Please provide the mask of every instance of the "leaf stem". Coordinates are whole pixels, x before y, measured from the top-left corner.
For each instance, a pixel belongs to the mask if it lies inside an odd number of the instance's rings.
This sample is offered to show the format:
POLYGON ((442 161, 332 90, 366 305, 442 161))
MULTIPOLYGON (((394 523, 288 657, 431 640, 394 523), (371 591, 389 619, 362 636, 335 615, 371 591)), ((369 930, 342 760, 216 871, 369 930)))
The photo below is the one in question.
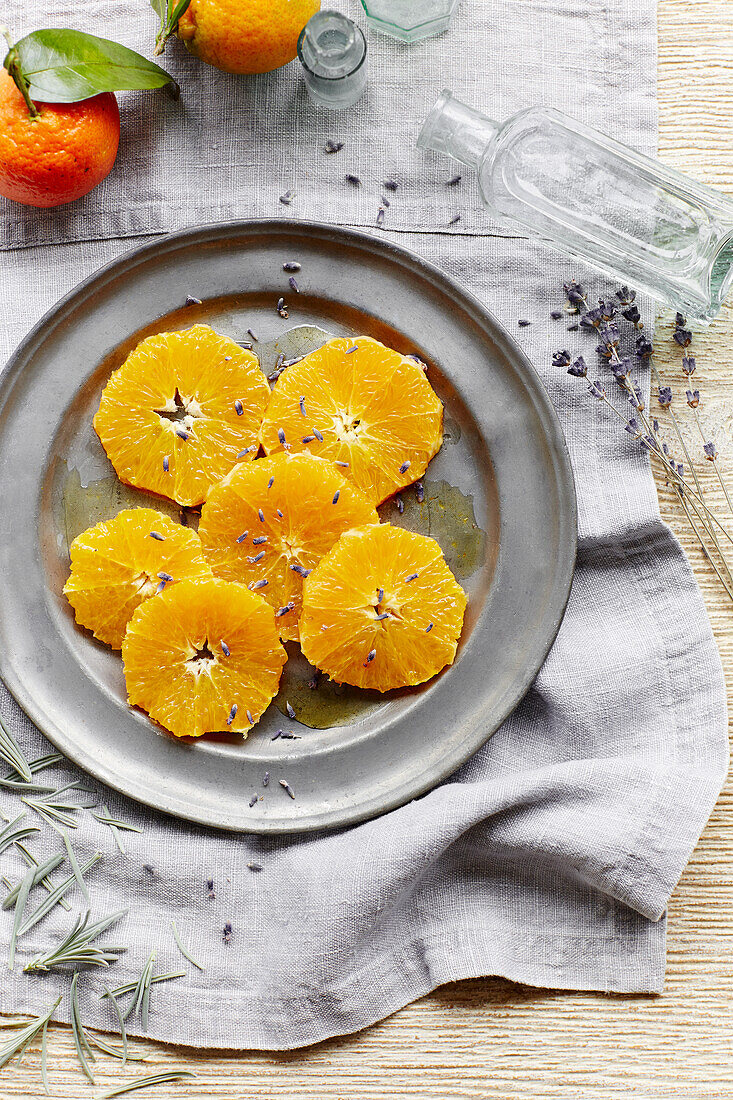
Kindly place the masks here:
POLYGON ((3 64, 19 90, 26 104, 31 120, 36 122, 40 117, 40 113, 30 96, 28 83, 22 71, 18 52, 6 27, 0 25, 0 33, 6 40, 8 44, 8 52, 4 60, 3 64))

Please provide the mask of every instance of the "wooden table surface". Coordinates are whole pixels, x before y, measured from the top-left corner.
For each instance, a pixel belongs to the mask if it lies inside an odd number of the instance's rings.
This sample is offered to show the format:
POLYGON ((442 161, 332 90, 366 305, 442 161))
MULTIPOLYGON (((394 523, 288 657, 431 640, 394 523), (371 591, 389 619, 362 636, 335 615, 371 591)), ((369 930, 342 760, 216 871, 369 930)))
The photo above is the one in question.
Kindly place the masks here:
MULTIPOLYGON (((195 1070, 199 1077, 134 1095, 173 1098, 348 1100, 407 1098, 499 1100, 520 1097, 598 1100, 624 1095, 651 1100, 673 1097, 700 1100, 731 1100, 733 1088, 733 787, 728 784, 670 903, 666 987, 661 997, 572 993, 530 988, 493 978, 447 985, 365 1032, 287 1054, 198 1052, 151 1043, 135 1044, 149 1052, 144 1073, 180 1068, 195 1070)), ((659 72, 660 158, 733 195, 733 0, 659 0, 659 72)), ((729 306, 707 332, 696 336, 697 384, 704 394, 713 394, 712 411, 733 417, 733 306, 729 306)), ((729 694, 733 693, 733 609, 690 535, 670 494, 660 486, 661 511, 685 545, 702 589, 726 670, 729 694)), ((77 1064, 69 1028, 56 1024, 49 1029, 53 1095, 73 1100, 92 1094, 77 1064)), ((42 1096, 38 1055, 31 1053, 20 1067, 12 1066, 0 1072, 0 1100, 42 1096)), ((121 1082, 118 1062, 101 1054, 97 1082, 105 1089, 121 1082)), ((670 329, 668 316, 660 327, 660 364, 680 362, 665 334, 670 329)), ((725 465, 733 481, 733 428, 725 465)), ((124 1076, 126 1080, 144 1071, 133 1064, 124 1076)))

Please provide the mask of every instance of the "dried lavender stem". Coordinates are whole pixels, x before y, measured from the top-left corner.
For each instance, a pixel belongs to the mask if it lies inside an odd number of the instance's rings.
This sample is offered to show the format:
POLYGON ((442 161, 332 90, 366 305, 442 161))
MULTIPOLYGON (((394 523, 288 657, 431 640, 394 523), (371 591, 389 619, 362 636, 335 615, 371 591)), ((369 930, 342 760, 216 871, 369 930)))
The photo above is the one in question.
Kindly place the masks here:
MULTIPOLYGON (((723 479, 716 457, 712 457, 712 462, 716 472, 720 484, 725 496, 729 509, 733 514, 733 505, 726 485, 723 479)), ((698 429, 703 443, 707 442, 706 436, 703 430, 697 409, 693 407, 693 411, 698 429)))
MULTIPOLYGON (((689 523, 699 541, 702 550, 706 558, 713 568, 730 599, 733 601, 733 589, 721 572, 709 551, 691 513, 683 492, 676 484, 672 486, 682 505, 689 523)), ((731 576, 726 563, 717 543, 717 547, 729 576, 731 576)), ((696 508, 695 510, 699 517, 699 512, 696 508)))

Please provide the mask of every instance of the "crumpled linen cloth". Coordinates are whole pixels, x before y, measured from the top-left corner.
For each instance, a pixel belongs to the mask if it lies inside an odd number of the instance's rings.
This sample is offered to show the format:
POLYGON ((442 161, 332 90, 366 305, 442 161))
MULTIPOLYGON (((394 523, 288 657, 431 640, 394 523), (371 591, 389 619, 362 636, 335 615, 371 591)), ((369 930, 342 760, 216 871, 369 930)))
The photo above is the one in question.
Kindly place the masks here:
MULTIPOLYGON (((91 1026, 114 1026, 100 987, 135 979, 153 949, 159 972, 186 968, 187 976, 153 988, 148 1035, 181 1044, 272 1049, 295 1047, 363 1028, 447 981, 486 974, 553 988, 661 992, 665 965, 665 906, 721 788, 727 763, 726 710, 720 662, 697 585, 677 542, 659 518, 651 472, 639 449, 549 359, 558 346, 593 354, 588 342, 548 316, 561 301, 563 280, 578 275, 597 294, 608 288, 601 278, 485 214, 468 171, 459 185, 445 186, 459 166, 415 150, 418 127, 443 85, 500 119, 534 102, 556 106, 651 153, 656 148, 654 0, 464 0, 448 34, 410 48, 369 33, 369 94, 350 111, 331 115, 308 104, 297 65, 256 80, 235 79, 198 64, 174 43, 163 58, 185 90, 178 105, 161 94, 122 94, 123 140, 117 167, 103 186, 75 205, 42 213, 0 202, 3 308, 0 317, 0 356, 3 360, 42 313, 77 282, 148 235, 218 219, 279 215, 373 227, 385 178, 398 181, 382 230, 462 281, 515 332, 547 384, 566 433, 579 491, 579 554, 572 596, 558 639, 524 702, 481 751, 434 791, 383 817, 334 833, 270 839, 205 830, 149 811, 90 781, 114 814, 144 829, 124 834, 128 855, 120 855, 108 830, 86 813, 72 840, 81 859, 100 848, 105 858, 88 876, 95 915, 130 907, 111 935, 130 948, 109 971, 84 973, 80 986, 83 1019, 91 1026), (204 970, 187 965, 172 942, 171 918, 204 970), (327 138, 346 142, 338 155, 322 152, 327 138), (361 176, 361 188, 344 182, 347 171, 361 176), (278 202, 287 189, 296 192, 289 207, 278 202)), ((150 53, 155 21, 142 0, 134 18, 119 22, 115 0, 87 0, 83 28, 150 53)), ((18 966, 0 982, 0 1011, 39 1010, 70 984, 66 975, 26 976, 18 966)), ((8 0, 5 17, 17 36, 43 25, 81 26, 77 4, 55 0, 51 13, 37 0, 8 0)), ((59 907, 19 943, 19 963, 60 938, 72 918, 59 907)), ((4 692, 1 705, 29 757, 48 751, 48 743, 4 692)), ((59 849, 60 839, 48 828, 32 845, 40 856, 59 849)), ((8 851, 0 859, 2 873, 17 882, 24 865, 8 851)), ((17 797, 0 789, 0 808, 9 817, 19 811, 17 797)), ((12 913, 0 911, 0 941, 8 943, 12 913)), ((52 773, 59 783, 81 776, 70 764, 52 773)), ((335 4, 363 22, 357 2, 335 4)), ((78 892, 69 896, 76 911, 85 908, 78 892)), ((69 1019, 68 997, 56 1017, 69 1019)), ((9 515, 2 538, 13 538, 9 515)))

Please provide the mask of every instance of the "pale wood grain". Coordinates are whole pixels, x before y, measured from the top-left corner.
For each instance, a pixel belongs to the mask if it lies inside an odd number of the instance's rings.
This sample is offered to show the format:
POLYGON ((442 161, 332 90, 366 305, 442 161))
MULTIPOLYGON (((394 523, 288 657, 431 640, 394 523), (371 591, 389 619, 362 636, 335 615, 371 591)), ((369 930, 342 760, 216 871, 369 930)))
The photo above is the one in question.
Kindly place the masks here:
MULTIPOLYGON (((196 1052, 143 1042, 150 1061, 125 1076, 176 1068, 194 1069, 200 1078, 138 1095, 164 1098, 359 1100, 429 1097, 433 1100, 577 1097, 592 1100, 629 1096, 642 1099, 728 1100, 733 1094, 732 1042, 733 963, 733 785, 728 785, 675 893, 669 909, 669 951, 666 990, 661 997, 591 995, 532 989, 497 980, 469 981, 445 987, 365 1032, 287 1055, 196 1052)), ((733 0, 659 0, 659 42, 660 157, 667 162, 733 194, 733 0)), ((733 611, 683 522, 671 494, 660 487, 661 510, 683 542, 702 588, 725 666, 729 689, 733 693, 733 611)), ((729 307, 706 334, 695 337, 700 389, 728 396, 733 407, 733 308, 729 307)), ((91 1094, 78 1068, 68 1028, 51 1027, 53 1094, 73 1100, 91 1094)), ((38 1057, 31 1053, 21 1067, 4 1070, 0 1084, 0 1097, 32 1100, 41 1094, 38 1057)), ((108 1087, 120 1080, 119 1065, 101 1055, 99 1084, 108 1087)), ((662 340, 661 364, 678 365, 679 355, 662 340)), ((727 469, 733 482, 733 459, 727 469)))

